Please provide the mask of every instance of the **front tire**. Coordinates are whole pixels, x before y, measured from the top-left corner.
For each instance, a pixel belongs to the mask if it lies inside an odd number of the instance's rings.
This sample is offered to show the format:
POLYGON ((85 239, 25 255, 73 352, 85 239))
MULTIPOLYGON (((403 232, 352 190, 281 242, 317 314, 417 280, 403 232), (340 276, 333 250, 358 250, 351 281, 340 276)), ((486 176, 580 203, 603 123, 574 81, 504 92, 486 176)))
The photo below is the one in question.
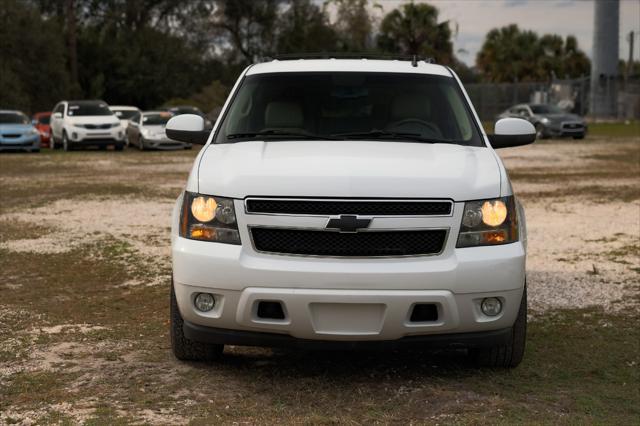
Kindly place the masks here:
POLYGON ((138 148, 140 151, 144 151, 144 140, 141 135, 138 139, 138 148))
POLYGON ((210 344, 194 341, 185 337, 183 327, 184 321, 179 311, 175 294, 173 283, 171 284, 170 305, 170 312, 171 328, 170 332, 172 351, 177 359, 185 361, 201 361, 210 362, 220 359, 225 345, 217 344, 210 344))
POLYGON ((514 368, 518 366, 522 360, 524 355, 526 342, 527 314, 527 291, 525 285, 518 314, 508 341, 506 345, 484 348, 475 349, 470 351, 470 355, 474 358, 476 365, 480 367, 501 368, 514 368))
POLYGON ((62 141, 63 150, 66 152, 68 152, 72 150, 71 142, 70 142, 66 133, 67 132, 63 132, 62 141))
POLYGON ((545 133, 545 129, 543 124, 539 123, 538 122, 535 126, 536 134, 536 139, 547 139, 549 136, 545 133))

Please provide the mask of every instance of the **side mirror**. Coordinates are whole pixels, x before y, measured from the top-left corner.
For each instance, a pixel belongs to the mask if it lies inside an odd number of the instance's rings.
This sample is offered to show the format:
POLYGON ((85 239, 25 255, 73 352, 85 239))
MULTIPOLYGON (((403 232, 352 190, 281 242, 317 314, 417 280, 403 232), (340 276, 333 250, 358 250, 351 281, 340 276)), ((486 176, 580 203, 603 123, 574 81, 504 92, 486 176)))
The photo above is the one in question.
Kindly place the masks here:
POLYGON ((205 145, 211 132, 212 131, 204 129, 204 120, 201 116, 193 114, 184 114, 173 117, 169 120, 166 126, 165 130, 167 137, 174 140, 194 144, 205 145))
POLYGON ((493 148, 496 149, 520 146, 533 143, 536 139, 536 131, 534 126, 529 121, 517 118, 502 118, 495 123, 494 134, 487 135, 493 148))
POLYGON ((52 117, 57 119, 61 119, 62 117, 62 113, 60 112, 57 112, 53 113, 52 117))

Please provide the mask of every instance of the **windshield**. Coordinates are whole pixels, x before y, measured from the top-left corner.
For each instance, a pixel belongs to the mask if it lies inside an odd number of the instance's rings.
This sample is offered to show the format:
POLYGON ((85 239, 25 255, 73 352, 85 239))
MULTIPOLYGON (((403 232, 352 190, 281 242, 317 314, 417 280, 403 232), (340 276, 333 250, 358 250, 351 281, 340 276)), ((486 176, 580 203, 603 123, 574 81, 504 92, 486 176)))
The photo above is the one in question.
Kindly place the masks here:
POLYGON ((167 113, 160 113, 156 114, 145 114, 142 119, 142 123, 144 126, 161 125, 165 125, 172 116, 171 114, 167 113))
POLYGON ((104 116, 113 115, 113 112, 108 108, 107 104, 103 103, 70 103, 68 109, 67 116, 104 116))
POLYGON ((49 125, 50 123, 50 115, 46 115, 44 116, 40 116, 37 118, 37 122, 40 124, 49 125))
POLYGON ((351 139, 441 142, 475 146, 484 146, 459 87, 453 78, 433 75, 362 72, 303 72, 260 74, 247 76, 242 83, 221 123, 215 139, 216 143, 226 143, 244 140, 328 139, 347 140, 351 139))
POLYGON ((113 113, 120 119, 124 120, 132 118, 132 117, 138 113, 138 111, 134 110, 113 110, 113 113))
POLYGON ((29 120, 27 116, 21 113, 7 112, 0 112, 0 124, 29 124, 29 120))
POLYGON ((531 105, 530 107, 533 113, 536 114, 561 114, 565 112, 563 110, 556 106, 550 105, 531 105))

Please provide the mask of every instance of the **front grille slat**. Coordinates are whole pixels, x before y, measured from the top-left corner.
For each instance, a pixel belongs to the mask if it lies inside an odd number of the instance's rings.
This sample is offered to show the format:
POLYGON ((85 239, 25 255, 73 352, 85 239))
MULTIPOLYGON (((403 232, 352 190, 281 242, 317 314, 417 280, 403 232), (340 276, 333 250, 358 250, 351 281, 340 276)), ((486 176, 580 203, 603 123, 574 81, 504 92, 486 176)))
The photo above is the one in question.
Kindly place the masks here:
POLYGON ((334 215, 349 214, 373 216, 438 216, 451 214, 452 205, 451 201, 414 201, 400 200, 396 201, 356 200, 309 200, 299 199, 293 200, 271 199, 247 199, 246 204, 248 213, 303 215, 334 215))
POLYGON ((256 250, 262 252, 281 254, 316 256, 349 257, 371 257, 432 255, 439 254, 442 250, 446 239, 447 231, 442 229, 395 231, 374 231, 351 233, 343 233, 320 230, 309 230, 255 227, 250 230, 256 250))

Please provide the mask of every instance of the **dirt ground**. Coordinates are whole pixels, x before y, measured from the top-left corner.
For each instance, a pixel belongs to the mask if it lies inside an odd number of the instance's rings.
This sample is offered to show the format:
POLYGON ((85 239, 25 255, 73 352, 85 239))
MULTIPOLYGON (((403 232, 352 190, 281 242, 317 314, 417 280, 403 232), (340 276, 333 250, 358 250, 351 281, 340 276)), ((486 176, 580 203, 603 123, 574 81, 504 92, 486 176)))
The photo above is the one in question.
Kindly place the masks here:
POLYGON ((638 307, 640 299, 640 139, 599 137, 580 140, 545 141, 526 147, 501 151, 516 191, 526 208, 529 233, 528 276, 530 315, 528 347, 523 364, 511 372, 473 369, 462 353, 435 353, 418 350, 379 353, 313 352, 227 347, 224 362, 211 365, 179 362, 170 354, 168 335, 168 291, 170 280, 169 220, 173 202, 183 186, 196 152, 50 152, 0 155, 0 424, 73 424, 350 423, 507 424, 516 423, 603 423, 628 424, 640 422, 640 340, 638 307))

